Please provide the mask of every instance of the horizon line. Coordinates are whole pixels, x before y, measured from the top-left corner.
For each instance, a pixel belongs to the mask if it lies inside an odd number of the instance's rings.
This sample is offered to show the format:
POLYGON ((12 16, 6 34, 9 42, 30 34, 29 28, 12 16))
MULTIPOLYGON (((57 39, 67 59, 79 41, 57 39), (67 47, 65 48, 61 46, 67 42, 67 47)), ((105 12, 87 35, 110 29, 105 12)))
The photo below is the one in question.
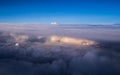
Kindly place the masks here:
POLYGON ((103 23, 105 24, 101 23, 75 23, 77 24, 73 23, 59 23, 55 24, 47 23, 11 23, 5 22, 7 23, 1 22, 0 23, 1 24, 35 24, 48 25, 120 25, 120 23, 103 23))

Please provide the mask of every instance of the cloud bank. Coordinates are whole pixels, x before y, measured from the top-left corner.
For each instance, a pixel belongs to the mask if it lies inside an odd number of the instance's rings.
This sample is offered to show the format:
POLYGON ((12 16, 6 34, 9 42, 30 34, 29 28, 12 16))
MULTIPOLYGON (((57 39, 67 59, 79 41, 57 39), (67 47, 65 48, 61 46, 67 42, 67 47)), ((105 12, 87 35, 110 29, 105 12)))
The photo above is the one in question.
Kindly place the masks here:
POLYGON ((110 26, 104 25, 106 26, 96 25, 90 25, 86 26, 76 25, 51 25, 21 24, 0 24, 0 71, 0 75, 120 75, 120 47, 120 40, 119 35, 120 37, 120 31, 119 26, 109 25, 110 26))
MULTIPOLYGON (((24 34, 13 33, 5 32, 0 32, 0 74, 3 75, 119 75, 120 73, 120 52, 117 50, 115 50, 116 48, 113 44, 112 46, 114 47, 109 48, 111 44, 109 43, 104 42, 100 42, 84 39, 78 39, 69 37, 51 36, 47 37, 38 35, 37 36, 33 36, 24 34), (17 42, 20 45, 16 45, 17 42), (85 43, 90 43, 88 44, 83 44, 85 43), (78 44, 78 46, 75 45, 78 44)), ((118 48, 116 49, 120 49, 120 48, 116 47, 118 48)), ((119 43, 116 44, 119 45, 119 43)))

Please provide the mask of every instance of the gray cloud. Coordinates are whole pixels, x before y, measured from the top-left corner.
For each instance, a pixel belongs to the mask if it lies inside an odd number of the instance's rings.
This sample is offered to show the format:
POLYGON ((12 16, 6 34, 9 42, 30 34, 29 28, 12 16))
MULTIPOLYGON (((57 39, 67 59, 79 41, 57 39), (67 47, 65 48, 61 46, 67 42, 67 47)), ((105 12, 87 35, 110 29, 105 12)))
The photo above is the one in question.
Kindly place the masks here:
POLYGON ((95 41, 100 44, 98 44, 93 46, 82 46, 64 45, 66 44, 62 45, 61 44, 57 45, 46 44, 47 37, 36 35, 38 36, 34 36, 26 34, 11 33, 5 32, 0 32, 0 74, 3 75, 119 75, 120 73, 120 55, 119 51, 120 47, 119 48, 120 43, 118 42, 111 42, 111 43, 107 41, 95 41), (19 42, 19 46, 14 45, 19 42))

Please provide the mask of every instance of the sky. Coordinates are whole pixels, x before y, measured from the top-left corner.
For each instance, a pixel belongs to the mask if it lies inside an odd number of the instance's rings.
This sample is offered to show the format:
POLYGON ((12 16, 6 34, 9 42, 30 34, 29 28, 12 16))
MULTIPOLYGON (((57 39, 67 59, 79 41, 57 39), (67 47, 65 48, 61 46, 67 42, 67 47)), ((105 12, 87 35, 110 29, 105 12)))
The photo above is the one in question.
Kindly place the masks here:
POLYGON ((34 23, 49 24, 52 22, 56 22, 62 24, 109 24, 120 23, 120 0, 0 0, 0 23, 34 23))

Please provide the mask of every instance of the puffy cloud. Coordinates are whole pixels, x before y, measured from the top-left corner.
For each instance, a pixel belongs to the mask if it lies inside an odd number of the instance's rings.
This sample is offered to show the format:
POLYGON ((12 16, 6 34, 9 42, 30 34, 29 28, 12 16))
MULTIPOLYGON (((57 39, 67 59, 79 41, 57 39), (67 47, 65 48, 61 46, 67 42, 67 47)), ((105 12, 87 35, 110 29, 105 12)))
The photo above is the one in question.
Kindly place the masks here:
POLYGON ((80 46, 70 45, 64 46, 67 44, 62 45, 60 44, 56 45, 54 44, 52 43, 59 43, 59 41, 63 43, 74 43, 78 42, 80 43, 85 41, 86 42, 94 42, 94 41, 83 39, 78 39, 67 37, 62 37, 54 36, 46 37, 40 36, 32 37, 28 35, 17 34, 13 34, 2 32, 0 34, 0 74, 3 75, 114 75, 112 74, 119 75, 120 73, 120 64, 119 55, 120 55, 119 51, 114 50, 115 46, 114 48, 113 46, 111 50, 109 50, 109 44, 106 43, 106 42, 98 44, 96 44, 100 46, 97 49, 96 46, 86 45, 88 46, 80 46), (21 44, 19 46, 15 47, 16 42, 21 44), (50 42, 47 45, 46 43, 50 42), (52 44, 54 45, 48 45, 51 44, 52 44))
POLYGON ((51 36, 50 38, 50 42, 55 43, 59 43, 63 44, 74 45, 83 46, 85 46, 89 45, 87 46, 92 45, 96 45, 96 42, 94 41, 84 39, 80 39, 68 37, 64 37, 63 35, 63 37, 57 36, 51 36))

